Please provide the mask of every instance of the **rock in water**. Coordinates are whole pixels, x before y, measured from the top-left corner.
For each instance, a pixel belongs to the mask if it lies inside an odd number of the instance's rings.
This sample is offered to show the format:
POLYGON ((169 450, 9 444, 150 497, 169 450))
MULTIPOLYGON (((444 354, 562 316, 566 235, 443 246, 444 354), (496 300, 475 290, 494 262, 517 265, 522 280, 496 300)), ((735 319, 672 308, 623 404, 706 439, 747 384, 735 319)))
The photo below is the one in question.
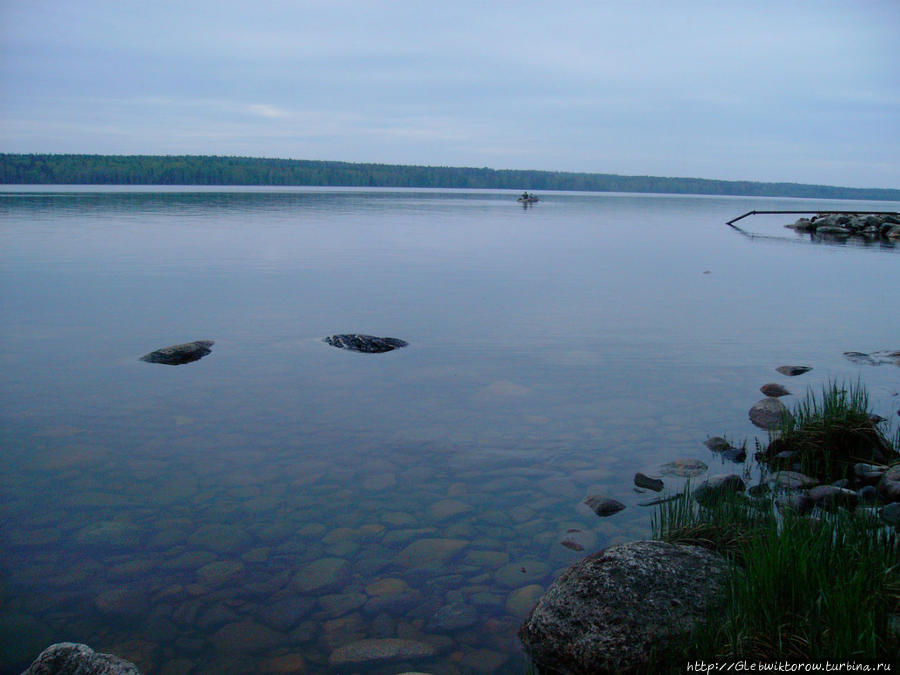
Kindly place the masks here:
POLYGON ((140 675, 140 672, 134 664, 111 654, 98 653, 86 645, 64 642, 51 645, 42 652, 22 675, 140 675))
POLYGON ((745 447, 736 447, 730 444, 724 437, 715 436, 707 439, 703 444, 711 450, 721 454, 721 456, 735 463, 742 463, 746 458, 746 452, 745 447))
POLYGON ((526 651, 541 671, 569 673, 573 675, 626 672, 655 663, 664 663, 669 649, 705 617, 707 610, 719 604, 729 565, 724 558, 703 548, 655 541, 640 541, 609 548, 587 557, 567 569, 552 585, 520 628, 519 635, 526 651))
POLYGON ((790 415, 788 410, 777 398, 771 397, 767 397, 756 403, 749 411, 749 417, 752 423, 761 428, 769 430, 773 430, 780 427, 783 416, 790 415))
POLYGON ((214 343, 214 340, 201 340, 193 342, 175 345, 158 349, 145 355, 140 358, 141 361, 171 365, 180 365, 196 361, 211 353, 211 348, 214 343))
POLYGON ((780 366, 776 368, 776 371, 784 375, 789 376, 797 376, 812 370, 812 368, 807 366, 780 366))
POLYGON ((724 437, 714 436, 704 441, 704 445, 711 450, 717 452, 723 452, 733 447, 724 437))
POLYGON ((638 471, 635 475, 633 480, 635 485, 639 487, 649 489, 658 492, 662 490, 664 486, 664 482, 660 479, 650 477, 638 471))
POLYGON ((408 346, 407 342, 396 338, 386 337, 377 337, 368 335, 354 334, 341 334, 339 335, 334 335, 323 338, 323 341, 332 346, 353 351, 368 353, 381 353, 408 346))
POLYGON ((844 357, 848 360, 859 365, 870 365, 875 366, 880 365, 878 361, 868 354, 854 351, 843 352, 844 357))
POLYGON ((583 502, 589 507, 599 516, 603 517, 611 515, 625 508, 625 505, 616 500, 597 495, 593 495, 586 498, 583 502))
POLYGON ((767 397, 780 397, 782 396, 791 395, 791 392, 781 385, 776 383, 768 383, 760 387, 760 391, 767 397))

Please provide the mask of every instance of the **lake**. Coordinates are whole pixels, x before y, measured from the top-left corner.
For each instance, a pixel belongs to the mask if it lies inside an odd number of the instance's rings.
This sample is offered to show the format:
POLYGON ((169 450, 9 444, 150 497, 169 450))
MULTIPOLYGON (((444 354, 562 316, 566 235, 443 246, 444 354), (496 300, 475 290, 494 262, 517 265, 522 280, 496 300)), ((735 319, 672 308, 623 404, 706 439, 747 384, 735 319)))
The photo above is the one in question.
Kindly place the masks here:
POLYGON ((820 242, 781 227, 798 216, 753 216, 740 222, 750 237, 724 223, 749 210, 900 210, 900 203, 662 195, 550 193, 526 209, 505 191, 7 186, 0 191, 0 518, 0 673, 18 673, 50 642, 76 641, 129 658, 146 673, 398 673, 409 669, 441 675, 526 672, 515 631, 541 593, 564 568, 593 550, 649 536, 651 509, 631 482, 636 471, 662 476, 672 491, 685 479, 661 474, 661 465, 684 457, 703 460, 711 473, 757 471, 717 457, 702 444, 710 436, 766 440, 746 416, 766 382, 782 383, 799 396, 832 380, 866 384, 873 411, 898 423, 900 368, 852 363, 843 353, 900 349, 896 303, 900 280, 900 245, 820 242), (403 338, 410 346, 380 355, 332 348, 321 339, 342 332, 403 338), (138 359, 159 347, 201 339, 215 340, 210 356, 175 368, 138 359), (408 654, 384 665, 366 655, 364 639, 385 639, 408 654), (612 496, 627 508, 601 519, 580 502, 589 495, 612 496), (811 365, 805 376, 784 377, 777 365, 811 365))

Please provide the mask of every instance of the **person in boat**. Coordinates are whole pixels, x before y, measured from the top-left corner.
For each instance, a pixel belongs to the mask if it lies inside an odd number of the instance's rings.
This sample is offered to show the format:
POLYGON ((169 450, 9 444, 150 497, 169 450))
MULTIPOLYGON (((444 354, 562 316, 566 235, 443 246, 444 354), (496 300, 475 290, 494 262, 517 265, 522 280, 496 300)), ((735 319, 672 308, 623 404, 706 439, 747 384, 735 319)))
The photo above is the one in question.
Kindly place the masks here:
POLYGON ((527 191, 524 191, 521 198, 524 202, 532 198, 531 197, 527 191))

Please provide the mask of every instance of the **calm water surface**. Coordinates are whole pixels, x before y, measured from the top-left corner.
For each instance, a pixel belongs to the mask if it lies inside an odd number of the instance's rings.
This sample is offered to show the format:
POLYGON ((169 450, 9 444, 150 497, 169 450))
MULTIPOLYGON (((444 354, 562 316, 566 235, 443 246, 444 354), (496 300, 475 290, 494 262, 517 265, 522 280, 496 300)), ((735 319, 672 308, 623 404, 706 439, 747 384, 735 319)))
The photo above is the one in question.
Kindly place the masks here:
MULTIPOLYGON (((759 237, 742 236, 723 222, 750 209, 900 209, 897 203, 606 194, 546 194, 540 204, 525 210, 504 192, 271 189, 6 189, 0 193, 0 518, 0 673, 18 673, 46 644, 76 640, 135 660, 144 673, 522 673, 516 627, 556 574, 589 551, 649 535, 650 513, 630 481, 635 471, 659 474, 661 464, 680 458, 701 458, 713 473, 745 470, 713 455, 702 443, 711 434, 751 440, 759 434, 746 417, 764 382, 781 382, 800 395, 832 378, 866 383, 876 412, 898 420, 900 368, 855 365, 842 352, 900 349, 896 304, 900 264, 896 248, 816 243, 781 227, 795 216, 754 217, 741 222, 759 237), (341 665, 350 645, 366 638, 399 638, 435 654, 386 664, 341 665), (349 353, 323 344, 321 337, 346 331, 403 338, 410 347, 381 355, 349 353), (137 357, 161 346, 214 338, 212 355, 179 368, 143 363, 137 357), (626 509, 604 520, 578 504, 593 493, 625 502, 626 509), (785 378, 773 370, 784 363, 813 366, 803 377, 785 378)), ((683 479, 664 477, 672 490, 683 479)))

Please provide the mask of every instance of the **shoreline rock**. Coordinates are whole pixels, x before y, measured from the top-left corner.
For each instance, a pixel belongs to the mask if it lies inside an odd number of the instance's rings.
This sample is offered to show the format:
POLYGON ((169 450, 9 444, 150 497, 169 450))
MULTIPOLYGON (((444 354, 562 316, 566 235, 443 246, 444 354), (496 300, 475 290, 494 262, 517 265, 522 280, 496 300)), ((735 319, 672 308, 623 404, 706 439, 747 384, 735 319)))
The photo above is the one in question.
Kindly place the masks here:
POLYGON ((593 675, 606 672, 630 672, 659 662, 676 642, 702 621, 708 608, 720 600, 729 566, 724 558, 704 548, 656 541, 640 541, 609 548, 587 557, 571 566, 551 585, 518 631, 523 646, 538 668, 575 675, 593 675))

